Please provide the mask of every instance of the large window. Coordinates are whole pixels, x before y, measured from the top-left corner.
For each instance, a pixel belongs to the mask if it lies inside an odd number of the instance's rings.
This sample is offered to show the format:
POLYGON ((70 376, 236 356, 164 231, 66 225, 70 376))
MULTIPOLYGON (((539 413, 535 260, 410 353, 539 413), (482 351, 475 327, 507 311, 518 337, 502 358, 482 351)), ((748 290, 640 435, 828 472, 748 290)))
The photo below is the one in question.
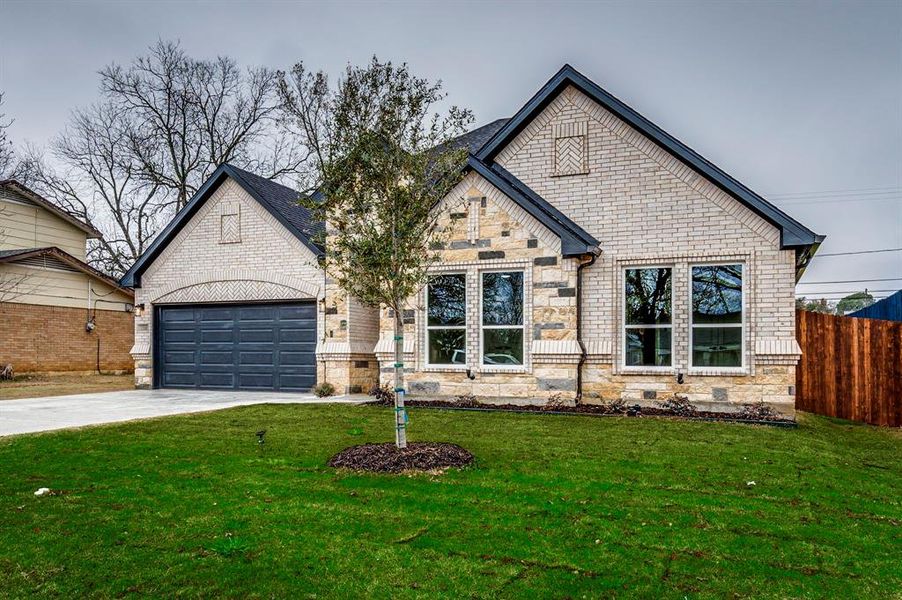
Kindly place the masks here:
POLYGON ((624 365, 630 367, 668 367, 672 365, 672 268, 655 268, 626 269, 625 274, 625 330, 624 365))
POLYGON ((743 362, 743 297, 742 284, 743 268, 741 264, 723 265, 692 266, 692 277, 691 366, 696 367, 741 367, 743 362))
POLYGON ((466 287, 464 274, 446 274, 431 279, 427 287, 427 344, 428 350, 427 363, 433 365, 466 365, 466 287))
POLYGON ((487 272, 482 274, 482 327, 481 331, 482 347, 482 364, 496 366, 515 366, 523 364, 524 348, 523 288, 524 276, 522 271, 515 272, 487 272))

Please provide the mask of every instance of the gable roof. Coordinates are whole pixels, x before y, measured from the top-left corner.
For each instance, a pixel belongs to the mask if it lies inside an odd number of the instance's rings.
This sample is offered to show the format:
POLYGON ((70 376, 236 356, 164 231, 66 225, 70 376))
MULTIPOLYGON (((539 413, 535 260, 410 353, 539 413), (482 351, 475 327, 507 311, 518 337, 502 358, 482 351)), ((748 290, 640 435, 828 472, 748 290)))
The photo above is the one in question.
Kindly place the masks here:
POLYGON ((476 152, 476 158, 483 163, 491 164, 499 152, 570 84, 611 112, 665 150, 678 158, 780 230, 782 249, 797 249, 797 257, 806 264, 825 236, 816 234, 789 216, 690 148, 666 132, 580 73, 569 64, 565 64, 541 89, 476 152))
POLYGON ((495 162, 490 167, 471 155, 468 159, 466 170, 473 170, 510 198, 537 220, 557 235, 561 241, 561 255, 566 257, 597 253, 600 242, 561 212, 537 194, 512 174, 495 162))
POLYGON ((501 118, 479 127, 453 139, 439 148, 446 147, 453 149, 466 148, 469 153, 475 153, 487 143, 510 119, 508 118, 501 118))
POLYGON ((324 251, 311 240, 324 228, 323 224, 312 219, 310 212, 299 204, 299 192, 226 163, 219 166, 189 201, 176 215, 123 277, 120 281, 122 285, 132 287, 141 287, 140 276, 144 271, 197 212, 227 178, 231 178, 260 204, 317 256, 322 256, 324 251))
POLYGON ((84 222, 16 180, 12 179, 0 180, 0 187, 5 187, 15 191, 30 201, 64 220, 78 229, 86 233, 90 239, 102 238, 102 234, 98 230, 88 223, 84 222))
POLYGON ((119 281, 107 275, 59 248, 50 247, 19 249, 13 249, 0 251, 0 264, 7 263, 13 263, 36 257, 51 257, 77 270, 101 281, 130 296, 134 295, 133 291, 121 285, 119 281))

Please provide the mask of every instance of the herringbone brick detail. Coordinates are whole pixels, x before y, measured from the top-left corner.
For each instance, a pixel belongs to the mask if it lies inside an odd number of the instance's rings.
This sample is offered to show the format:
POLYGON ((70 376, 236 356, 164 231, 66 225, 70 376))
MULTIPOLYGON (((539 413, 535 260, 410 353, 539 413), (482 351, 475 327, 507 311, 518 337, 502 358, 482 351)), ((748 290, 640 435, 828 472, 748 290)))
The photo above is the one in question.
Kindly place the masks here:
POLYGON ((155 303, 192 303, 215 302, 247 302, 256 300, 297 299, 309 297, 304 292, 274 283, 262 281, 236 280, 234 281, 217 281, 198 284, 176 290, 157 299, 155 303))
POLYGON ((561 175, 581 174, 586 172, 585 141, 585 136, 573 136, 571 137, 564 137, 555 139, 555 160, 556 164, 555 175, 561 175))

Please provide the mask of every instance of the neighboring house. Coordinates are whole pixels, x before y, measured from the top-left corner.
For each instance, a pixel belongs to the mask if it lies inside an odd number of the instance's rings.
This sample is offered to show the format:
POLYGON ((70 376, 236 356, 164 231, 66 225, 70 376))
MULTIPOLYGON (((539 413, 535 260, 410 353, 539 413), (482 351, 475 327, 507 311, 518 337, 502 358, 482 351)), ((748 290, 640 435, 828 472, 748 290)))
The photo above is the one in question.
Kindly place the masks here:
POLYGON ((880 300, 869 306, 846 315, 851 317, 877 319, 891 321, 902 322, 902 290, 900 290, 881 300, 880 300))
MULTIPOLYGON (((617 399, 646 404, 680 392, 697 404, 727 409, 762 400, 790 414, 794 408, 795 367, 800 354, 795 338, 794 285, 824 237, 817 236, 567 65, 509 120, 498 120, 457 140, 471 149, 465 177, 438 208, 450 232, 432 281, 404 313, 406 382, 410 396, 474 396, 545 401, 552 396, 598 402, 617 399)), ((390 311, 369 308, 340 292, 317 265, 321 250, 310 241, 322 226, 313 224, 291 190, 227 165, 221 167, 122 280, 134 286, 143 315, 136 320, 135 360, 138 385, 267 389, 308 389, 316 380, 333 382, 341 391, 364 391, 379 378, 387 383, 393 366, 390 311)))
POLYGON ((0 181, 0 323, 0 365, 11 364, 17 372, 92 371, 129 371, 134 367, 128 353, 133 341, 132 291, 85 263, 87 240, 100 237, 100 233, 15 180, 0 181))

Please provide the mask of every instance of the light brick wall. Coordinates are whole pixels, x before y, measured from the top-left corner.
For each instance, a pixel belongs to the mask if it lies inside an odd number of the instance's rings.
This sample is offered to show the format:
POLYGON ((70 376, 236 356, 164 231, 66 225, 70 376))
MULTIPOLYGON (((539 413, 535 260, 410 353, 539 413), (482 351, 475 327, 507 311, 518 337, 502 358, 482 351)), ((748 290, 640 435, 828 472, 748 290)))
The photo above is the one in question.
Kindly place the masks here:
POLYGON ((767 373, 769 387, 741 394, 743 402, 765 398, 785 408, 795 402, 792 393, 795 360, 794 321, 795 252, 779 249, 779 231, 574 88, 567 88, 497 156, 497 161, 602 242, 603 255, 584 274, 584 336, 592 354, 599 371, 586 377, 589 391, 596 379, 595 393, 609 398, 618 388, 624 397, 635 396, 626 389, 645 380, 654 385, 674 378, 658 374, 647 376, 622 373, 622 271, 627 266, 656 264, 674 267, 674 372, 689 370, 690 265, 697 262, 736 261, 745 263, 746 322, 746 368, 740 377, 725 379, 692 372, 689 391, 698 398, 712 396, 714 387, 751 388, 765 373, 759 373, 758 362, 784 364, 779 383, 774 383, 775 373, 767 373), (587 122, 588 174, 554 178, 554 128, 587 122), (783 350, 773 355, 765 349, 776 346, 783 350))
MULTIPOLYGON (((142 286, 136 289, 135 304, 145 304, 144 315, 135 319, 135 343, 131 353, 135 359, 136 384, 143 388, 152 384, 152 339, 153 305, 170 303, 241 302, 322 298, 323 276, 314 254, 275 218, 231 179, 227 178, 142 275, 142 286), (235 214, 237 205, 240 222, 239 242, 222 243, 222 214, 235 214)), ((234 239, 234 222, 230 222, 227 241, 234 239)), ((323 319, 318 318, 318 339, 322 339, 323 319)))

